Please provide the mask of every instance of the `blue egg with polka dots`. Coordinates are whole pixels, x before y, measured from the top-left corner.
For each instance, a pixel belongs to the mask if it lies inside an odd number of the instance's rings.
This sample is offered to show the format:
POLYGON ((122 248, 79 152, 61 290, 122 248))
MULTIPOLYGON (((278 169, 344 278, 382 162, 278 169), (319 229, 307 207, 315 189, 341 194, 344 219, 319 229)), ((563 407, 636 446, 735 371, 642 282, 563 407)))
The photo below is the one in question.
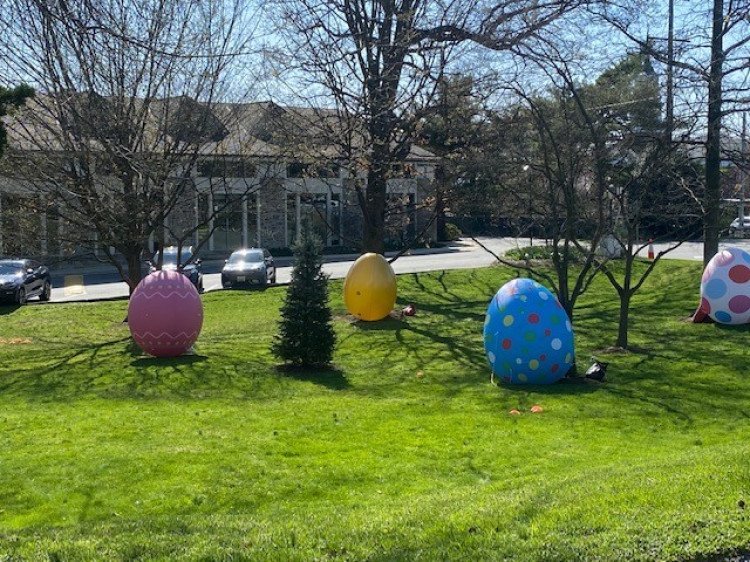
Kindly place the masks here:
POLYGON ((565 311, 553 293, 536 281, 526 278, 519 278, 506 283, 496 294, 488 305, 484 327, 484 342, 485 352, 493 372, 502 382, 510 384, 551 384, 565 376, 575 361, 573 328, 565 311))

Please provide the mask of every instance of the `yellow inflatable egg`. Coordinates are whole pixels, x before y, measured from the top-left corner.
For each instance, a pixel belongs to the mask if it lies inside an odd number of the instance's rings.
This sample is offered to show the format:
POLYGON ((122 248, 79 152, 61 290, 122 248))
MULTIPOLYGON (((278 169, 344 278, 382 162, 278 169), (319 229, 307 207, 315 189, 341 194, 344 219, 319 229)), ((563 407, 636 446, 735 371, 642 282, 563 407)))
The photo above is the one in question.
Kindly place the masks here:
POLYGON ((344 284, 344 299, 346 307, 349 313, 362 320, 369 321, 381 320, 390 314, 395 304, 397 291, 396 277, 390 265, 379 253, 366 253, 357 259, 348 272, 344 284))

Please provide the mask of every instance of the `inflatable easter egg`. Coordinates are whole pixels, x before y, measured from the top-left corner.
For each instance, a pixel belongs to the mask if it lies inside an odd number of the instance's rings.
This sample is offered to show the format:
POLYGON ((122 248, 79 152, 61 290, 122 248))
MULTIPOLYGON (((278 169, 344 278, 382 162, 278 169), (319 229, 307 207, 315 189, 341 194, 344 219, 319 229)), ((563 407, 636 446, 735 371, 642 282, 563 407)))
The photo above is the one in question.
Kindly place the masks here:
POLYGON ((702 277, 700 289, 701 299, 701 310, 707 314, 715 321, 722 324, 744 324, 750 322, 750 254, 736 247, 732 247, 719 252, 710 260, 705 269, 702 277))
POLYGON ((397 289, 396 278, 391 266, 382 255, 375 253, 366 253, 358 258, 351 267, 344 282, 344 297, 345 305, 349 313, 361 320, 370 321, 380 320, 389 315, 395 305, 397 289))
POLYGON ((528 278, 519 278, 506 283, 494 296, 487 309, 484 330, 485 352, 495 375, 503 382, 517 384, 550 384, 559 380, 568 372, 574 361, 574 336, 571 324, 566 313, 555 296, 544 286, 528 278))
POLYGON ((185 352, 195 343, 202 328, 203 314, 202 303, 196 289, 187 277, 176 271, 161 270, 150 274, 139 283, 131 296, 128 308, 128 322, 132 337, 143 351, 155 357, 175 357, 185 352))

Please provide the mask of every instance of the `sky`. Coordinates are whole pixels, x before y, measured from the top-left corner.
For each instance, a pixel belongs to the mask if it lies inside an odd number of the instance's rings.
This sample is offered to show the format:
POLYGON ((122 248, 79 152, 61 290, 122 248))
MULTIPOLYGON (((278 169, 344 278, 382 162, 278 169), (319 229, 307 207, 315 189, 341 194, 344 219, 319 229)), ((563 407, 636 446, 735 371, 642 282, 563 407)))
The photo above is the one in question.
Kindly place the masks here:
MULTIPOLYGON (((285 53, 283 29, 278 13, 279 1, 247 0, 246 11, 239 33, 247 39, 243 56, 237 57, 222 91, 222 98, 235 101, 273 100, 281 104, 304 105, 310 101, 310 93, 317 94, 305 84, 299 70, 288 72, 288 63, 297 60, 299 53, 285 53)), ((593 81, 597 75, 635 49, 635 45, 617 32, 597 21, 590 14, 580 13, 558 22, 547 31, 547 35, 565 43, 570 54, 580 60, 578 76, 582 82, 593 81)), ((544 90, 547 79, 538 71, 506 53, 498 53, 466 42, 456 49, 448 71, 455 73, 469 72, 479 76, 493 76, 500 80, 516 78, 544 90)), ((705 0, 675 0, 677 46, 684 61, 705 64, 707 33, 710 28, 709 2, 705 0)), ((620 0, 631 5, 640 1, 642 9, 637 12, 639 17, 632 28, 639 37, 666 38, 666 18, 667 0, 620 0)), ((695 76, 678 70, 676 112, 688 113, 705 103, 705 82, 695 81, 695 76)), ((739 72, 727 82, 730 87, 747 79, 747 71, 739 72)), ((6 66, 0 54, 0 82, 8 82, 6 66)), ((18 34, 25 31, 17 28, 18 23, 12 19, 4 21, 18 34)), ((732 115, 726 118, 727 127, 734 128, 739 120, 732 115)), ((0 0, 0 11, 6 10, 13 0, 0 0)), ((506 102, 501 95, 492 100, 498 107, 506 102)), ((665 66, 655 63, 655 69, 663 76, 665 66)), ((330 100, 316 96, 319 104, 330 104, 330 100)), ((740 36, 735 33, 727 38, 730 43, 740 36)), ((745 49, 740 53, 747 59, 750 55, 745 49)), ((744 25, 741 32, 750 33, 744 25)), ((216 0, 227 3, 237 0, 216 0)))

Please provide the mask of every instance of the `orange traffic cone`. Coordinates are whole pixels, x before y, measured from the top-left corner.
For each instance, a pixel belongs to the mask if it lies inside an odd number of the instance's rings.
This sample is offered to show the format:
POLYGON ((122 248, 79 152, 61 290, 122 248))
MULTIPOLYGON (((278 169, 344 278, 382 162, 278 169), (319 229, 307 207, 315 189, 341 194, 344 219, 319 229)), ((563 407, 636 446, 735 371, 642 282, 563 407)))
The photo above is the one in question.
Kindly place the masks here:
POLYGON ((648 256, 648 260, 654 260, 655 257, 653 243, 653 239, 649 239, 648 256))

